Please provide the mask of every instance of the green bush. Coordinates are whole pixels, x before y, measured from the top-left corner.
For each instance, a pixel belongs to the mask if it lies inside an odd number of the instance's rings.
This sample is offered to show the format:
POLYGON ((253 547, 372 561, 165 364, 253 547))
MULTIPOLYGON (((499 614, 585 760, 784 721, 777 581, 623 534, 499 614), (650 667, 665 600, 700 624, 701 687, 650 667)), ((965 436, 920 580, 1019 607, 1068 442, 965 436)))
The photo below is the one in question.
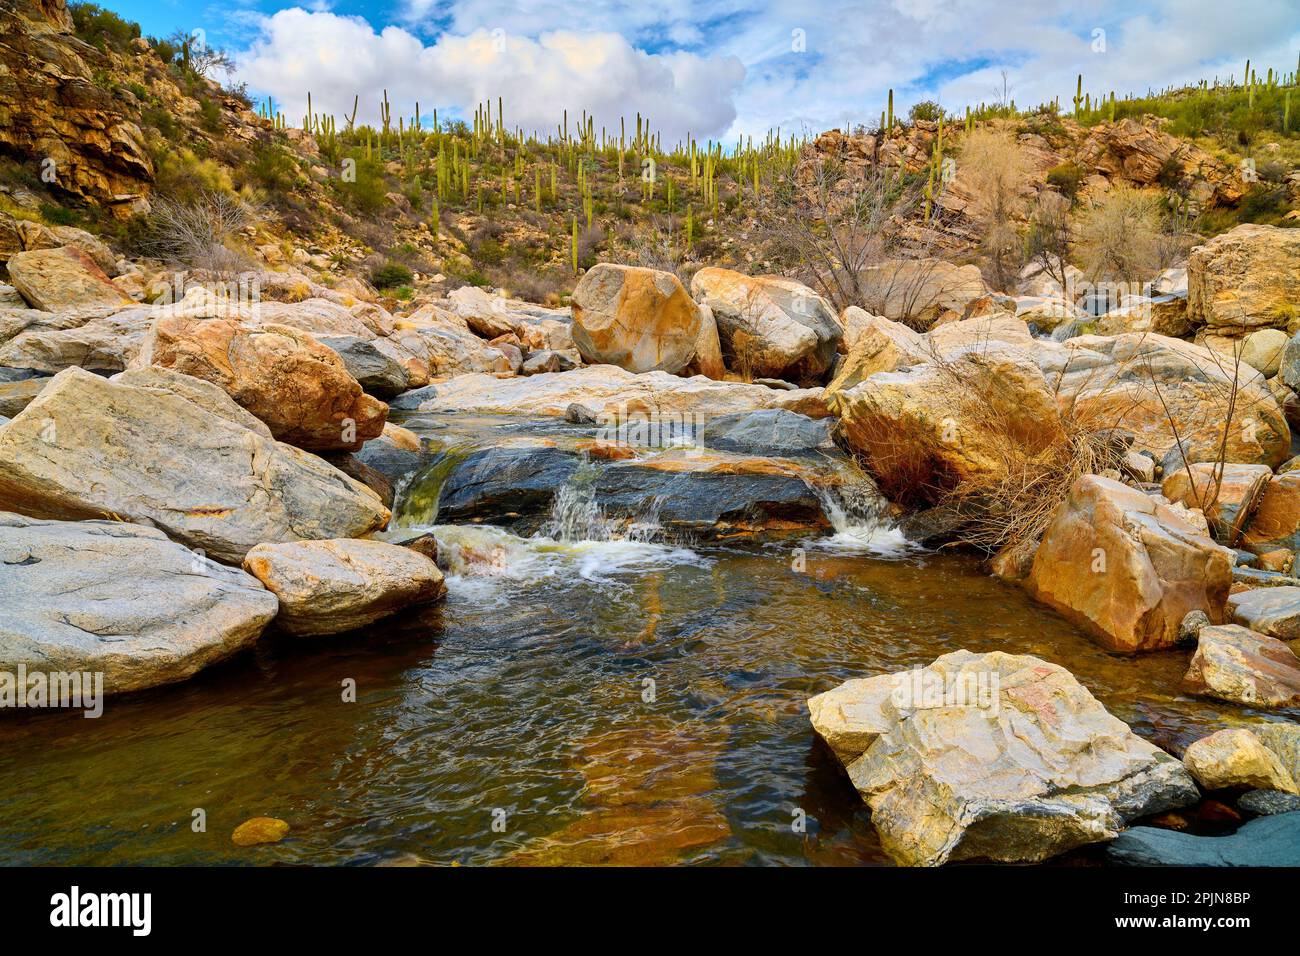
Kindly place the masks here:
POLYGON ((921 121, 937 121, 943 118, 944 110, 936 101, 920 101, 909 109, 909 117, 912 122, 921 121))
POLYGON ((112 12, 90 2, 73 2, 68 8, 72 18, 76 35, 84 41, 102 50, 111 48, 120 52, 125 51, 132 40, 141 36, 141 30, 139 24, 124 19, 112 12))
POLYGON ((1046 175, 1047 184, 1054 187, 1064 196, 1072 202, 1076 200, 1082 183, 1086 175, 1085 170, 1074 162, 1068 161, 1051 168, 1046 175))
POLYGON ((413 279, 413 272, 407 267, 397 262, 388 262, 382 266, 378 267, 371 272, 371 280, 377 289, 388 289, 409 286, 413 279))

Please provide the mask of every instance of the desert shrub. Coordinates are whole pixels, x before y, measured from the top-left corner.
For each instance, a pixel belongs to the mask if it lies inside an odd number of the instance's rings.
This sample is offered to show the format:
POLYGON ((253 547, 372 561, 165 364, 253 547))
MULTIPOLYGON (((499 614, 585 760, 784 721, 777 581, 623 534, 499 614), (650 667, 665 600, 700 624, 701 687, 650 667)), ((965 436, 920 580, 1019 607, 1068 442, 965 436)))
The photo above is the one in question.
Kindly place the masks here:
POLYGON ((350 157, 355 163, 355 179, 349 182, 340 178, 333 181, 337 190, 345 201, 358 212, 373 214, 384 208, 387 203, 387 186, 382 162, 375 158, 367 158, 362 150, 353 150, 350 157))
POLYGON ((1085 170, 1077 164, 1070 160, 1050 168, 1046 176, 1047 183, 1072 202, 1076 200, 1083 180, 1086 174, 1085 170))
POLYGON ((141 29, 138 23, 127 21, 111 11, 89 2, 75 2, 68 5, 76 35, 84 41, 102 50, 111 49, 121 52, 126 50, 132 40, 141 36, 141 29))
POLYGON ((975 197, 969 212, 980 224, 982 232, 981 250, 985 261, 985 271, 994 286, 1004 291, 1010 289, 1022 264, 1022 244, 1019 228, 1027 203, 1025 191, 1032 169, 1030 161, 1014 137, 1007 132, 983 126, 971 133, 963 143, 959 159, 960 176, 975 197))
MULTIPOLYGON (((801 184, 790 179, 778 182, 771 198, 760 207, 760 224, 769 258, 789 264, 794 276, 824 296, 839 311, 853 304, 870 309, 874 266, 907 254, 924 255, 923 244, 901 234, 894 224, 908 221, 920 210, 922 182, 915 176, 886 175, 879 167, 860 179, 849 172, 839 160, 831 158, 816 165, 801 184)), ((693 251, 706 262, 713 252, 707 231, 697 217, 693 251)))
POLYGON ((144 245, 148 253, 170 263, 220 274, 228 274, 241 271, 249 266, 248 257, 239 250, 240 234, 260 221, 260 210, 230 193, 201 192, 193 201, 181 201, 166 197, 159 198, 153 203, 144 245))
POLYGON ((1166 226, 1161 215, 1159 196, 1120 183, 1081 213, 1076 224, 1077 248, 1085 272, 1091 281, 1112 281, 1141 282, 1158 272, 1164 260, 1164 239, 1166 226))
POLYGON ((183 204, 193 205, 201 203, 204 196, 212 194, 230 194, 233 190, 233 184, 227 171, 219 164, 211 159, 201 158, 185 147, 173 149, 158 143, 156 148, 151 148, 156 167, 155 192, 164 198, 183 204))
POLYGON ((284 193, 292 189, 298 178, 298 170, 292 155, 283 147, 275 142, 258 142, 254 147, 249 161, 240 167, 237 173, 237 185, 264 189, 272 193, 284 193))
POLYGON ((1241 201, 1239 208, 1239 221, 1249 223, 1272 223, 1281 218, 1288 209, 1288 195, 1286 187, 1262 182, 1255 184, 1241 201))
POLYGON ((919 102, 911 107, 909 111, 909 117, 911 121, 939 121, 944 115, 944 109, 935 101, 926 100, 919 102))
POLYGON ((40 212, 43 219, 52 225, 65 226, 75 225, 78 221, 78 216, 74 211, 64 206, 52 203, 41 203, 40 212))
POLYGON ((372 284, 379 289, 390 289, 403 286, 408 286, 413 280, 413 274, 411 269, 400 263, 390 261, 374 269, 370 275, 372 284))

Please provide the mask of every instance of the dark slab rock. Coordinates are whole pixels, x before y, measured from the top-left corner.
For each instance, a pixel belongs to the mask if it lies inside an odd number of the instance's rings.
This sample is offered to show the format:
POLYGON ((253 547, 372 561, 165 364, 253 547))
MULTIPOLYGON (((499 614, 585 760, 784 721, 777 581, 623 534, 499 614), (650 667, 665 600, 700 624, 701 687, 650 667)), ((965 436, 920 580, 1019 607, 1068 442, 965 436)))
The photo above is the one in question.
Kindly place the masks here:
POLYGON ((1124 832, 1107 847, 1107 858, 1111 863, 1129 866, 1216 866, 1287 867, 1300 865, 1300 811, 1256 818, 1229 836, 1205 837, 1152 827, 1135 827, 1124 832))
POLYGON ((832 419, 815 419, 783 409, 767 409, 751 412, 726 415, 709 420, 703 430, 703 444, 709 449, 768 455, 803 455, 819 451, 831 452, 836 450, 831 438, 832 419))

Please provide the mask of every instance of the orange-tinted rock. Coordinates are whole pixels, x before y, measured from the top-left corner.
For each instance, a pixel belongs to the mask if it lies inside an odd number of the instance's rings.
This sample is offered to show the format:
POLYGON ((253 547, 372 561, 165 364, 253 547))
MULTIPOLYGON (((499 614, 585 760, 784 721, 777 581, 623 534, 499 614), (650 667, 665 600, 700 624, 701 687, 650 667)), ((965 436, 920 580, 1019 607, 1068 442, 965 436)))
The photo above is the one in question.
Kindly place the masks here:
POLYGON ((1183 468, 1164 476, 1161 491, 1168 500, 1204 511, 1217 541, 1229 546, 1235 546, 1259 503, 1260 499, 1272 476, 1272 470, 1266 465, 1195 463, 1188 468, 1183 468))
POLYGON ((232 842, 238 846, 244 847, 279 842, 289 833, 290 825, 284 821, 276 818, 262 817, 255 817, 239 825, 232 833, 232 842))
POLYGON ((1241 545, 1244 549, 1260 555, 1264 555, 1283 550, 1293 552, 1300 548, 1300 472, 1289 472, 1273 476, 1265 486, 1254 514, 1242 538, 1241 545))
POLYGON ((1043 537, 1027 582, 1029 592, 1083 627, 1096 642, 1109 649, 1129 653, 1174 646, 1183 617, 1192 610, 1203 610, 1213 622, 1221 622, 1231 582, 1232 553, 1202 535, 1178 510, 1119 482, 1097 476, 1080 477, 1043 537))
POLYGON ((7 265, 11 283, 34 309, 51 312, 88 308, 128 307, 136 303, 113 284, 90 255, 76 247, 66 246, 61 248, 32 250, 17 253, 10 257, 7 265))
POLYGON ((928 502, 968 478, 996 478, 1006 475, 1008 446, 1028 458, 1047 453, 1063 436, 1058 409, 1038 367, 1027 358, 1002 348, 973 348, 947 357, 946 365, 920 365, 894 372, 880 372, 835 396, 841 419, 841 432, 851 449, 861 455, 888 499, 906 504, 928 502))
POLYGON ((1300 706, 1300 660, 1286 643, 1236 625, 1201 628, 1198 647, 1183 681, 1183 689, 1188 692, 1259 708, 1282 708, 1300 706))
POLYGON ((584 275, 573 292, 573 339, 585 361, 595 364, 611 364, 639 373, 660 370, 675 374, 684 370, 694 357, 702 319, 699 310, 674 274, 646 268, 600 263, 584 275))
POLYGON ((387 404, 364 393, 337 354, 305 332, 282 325, 247 326, 229 319, 195 319, 173 316, 159 318, 141 351, 140 362, 173 369, 221 386, 236 402, 267 424, 276 439, 313 451, 353 451, 382 432, 387 416, 387 404))

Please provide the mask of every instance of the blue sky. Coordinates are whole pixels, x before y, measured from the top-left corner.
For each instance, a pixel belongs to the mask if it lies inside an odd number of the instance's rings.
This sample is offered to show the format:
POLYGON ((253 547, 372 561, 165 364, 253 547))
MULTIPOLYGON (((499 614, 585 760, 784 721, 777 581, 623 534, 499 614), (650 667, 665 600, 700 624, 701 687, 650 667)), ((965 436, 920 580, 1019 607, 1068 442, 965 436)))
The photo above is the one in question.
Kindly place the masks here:
POLYGON ((280 0, 104 0, 104 5, 141 23, 147 35, 202 29, 209 42, 235 53, 240 78, 258 95, 272 95, 296 121, 310 88, 315 104, 335 113, 350 110, 353 96, 360 95, 362 119, 374 117, 383 88, 406 116, 418 99, 423 113, 463 114, 484 98, 504 97, 508 123, 551 129, 566 106, 573 117, 586 108, 611 128, 640 110, 671 140, 689 131, 699 138, 759 134, 770 128, 814 131, 878 118, 891 87, 900 111, 919 99, 936 99, 954 109, 992 98, 1005 70, 1012 97, 1023 107, 1058 96, 1068 103, 1077 72, 1093 94, 1133 91, 1241 72, 1248 56, 1260 68, 1294 69, 1300 47, 1300 0, 1242 0, 1233 8, 1219 0, 688 0, 301 0, 297 4, 280 0))

